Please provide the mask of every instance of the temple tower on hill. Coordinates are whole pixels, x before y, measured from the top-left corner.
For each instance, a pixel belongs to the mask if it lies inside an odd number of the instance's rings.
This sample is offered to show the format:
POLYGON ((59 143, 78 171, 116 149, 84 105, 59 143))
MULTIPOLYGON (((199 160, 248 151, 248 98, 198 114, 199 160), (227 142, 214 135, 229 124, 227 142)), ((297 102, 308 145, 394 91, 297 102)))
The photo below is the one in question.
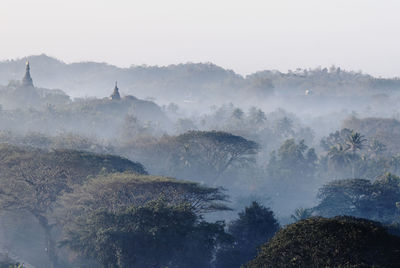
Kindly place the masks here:
POLYGON ((30 87, 34 87, 32 78, 31 77, 30 72, 30 68, 29 61, 27 61, 26 64, 26 71, 24 76, 22 80, 22 85, 25 86, 30 87))
POLYGON ((120 100, 121 98, 119 92, 119 90, 117 86, 117 82, 115 82, 115 87, 113 92, 111 96, 109 97, 113 100, 120 100))

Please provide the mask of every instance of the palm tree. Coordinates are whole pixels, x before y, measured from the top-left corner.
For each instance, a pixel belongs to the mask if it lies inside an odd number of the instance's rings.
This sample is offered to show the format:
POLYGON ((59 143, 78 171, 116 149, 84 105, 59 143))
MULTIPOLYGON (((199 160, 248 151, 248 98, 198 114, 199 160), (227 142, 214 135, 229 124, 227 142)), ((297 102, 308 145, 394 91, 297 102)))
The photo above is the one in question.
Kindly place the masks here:
POLYGON ((331 149, 328 154, 329 158, 334 164, 337 167, 343 167, 348 165, 351 164, 352 157, 351 156, 347 151, 347 149, 340 143, 335 146, 332 146, 331 149))
POLYGON ((367 140, 364 137, 364 136, 357 132, 355 132, 353 131, 347 138, 346 142, 347 148, 345 149, 350 151, 354 154, 356 151, 361 150, 364 148, 364 144, 367 140))
POLYGON ((369 147, 369 151, 372 153, 373 157, 376 157, 383 154, 386 150, 387 149, 385 144, 384 144, 378 140, 377 139, 373 139, 370 143, 369 147))
POLYGON ((353 161, 350 161, 352 168, 352 176, 354 179, 355 175, 355 167, 357 155, 356 153, 357 151, 361 151, 364 147, 364 143, 367 141, 364 137, 364 136, 357 132, 352 131, 352 133, 347 137, 346 144, 347 146, 346 151, 350 151, 351 153, 351 160, 353 161))

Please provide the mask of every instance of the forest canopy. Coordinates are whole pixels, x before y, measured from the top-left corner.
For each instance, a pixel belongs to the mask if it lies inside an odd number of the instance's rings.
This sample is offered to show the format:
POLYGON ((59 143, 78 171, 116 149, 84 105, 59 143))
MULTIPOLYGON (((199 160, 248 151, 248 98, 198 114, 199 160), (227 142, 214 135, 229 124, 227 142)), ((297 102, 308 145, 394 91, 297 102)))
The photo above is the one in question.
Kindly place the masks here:
POLYGON ((394 242, 397 238, 385 232, 388 225, 392 234, 399 234, 400 216, 400 153, 396 136, 400 136, 399 95, 399 79, 383 79, 333 66, 329 68, 299 69, 286 72, 264 71, 242 76, 213 64, 188 63, 161 67, 139 66, 124 68, 90 62, 70 64, 42 55, 30 58, 25 67, 25 75, 22 79, 21 60, 0 62, 0 82, 7 80, 0 88, 0 252, 10 252, 9 258, 4 259, 6 265, 59 268, 164 267, 238 268, 243 265, 294 266, 381 265, 398 264, 394 242), (356 238, 359 243, 345 240, 345 236, 356 238), (375 254, 368 252, 362 245, 372 248, 375 254), (348 260, 352 250, 355 262, 348 260), (369 246, 372 240, 380 242, 369 246))
POLYGON ((335 217, 330 219, 317 217, 297 222, 286 227, 279 231, 268 243, 263 245, 257 257, 244 267, 251 268, 278 267, 397 267, 400 263, 400 257, 398 253, 400 249, 400 237, 389 234, 386 229, 376 222, 350 217, 335 217))

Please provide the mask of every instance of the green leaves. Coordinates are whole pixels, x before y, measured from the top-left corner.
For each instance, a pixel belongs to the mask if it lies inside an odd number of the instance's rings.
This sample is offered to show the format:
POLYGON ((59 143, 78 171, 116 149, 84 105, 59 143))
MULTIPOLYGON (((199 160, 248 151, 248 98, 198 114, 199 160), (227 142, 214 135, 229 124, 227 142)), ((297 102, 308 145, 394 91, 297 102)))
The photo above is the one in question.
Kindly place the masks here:
POLYGON ((122 211, 113 212, 106 210, 95 211, 79 218, 80 223, 70 229, 63 243, 83 255, 95 258, 105 267, 197 267, 201 268, 210 266, 213 251, 224 236, 224 227, 222 223, 208 223, 200 220, 190 204, 169 205, 160 199, 147 203, 142 206, 131 206, 122 211))
POLYGON ((155 143, 147 147, 145 154, 152 151, 149 162, 154 164, 153 170, 160 170, 159 173, 166 173, 179 178, 190 178, 199 181, 205 182, 211 185, 218 185, 217 181, 230 167, 248 165, 254 162, 254 156, 258 153, 260 146, 255 142, 233 134, 219 131, 189 131, 185 133, 177 136, 165 136, 155 143))
MULTIPOLYGON (((114 173, 92 179, 85 184, 74 187, 74 191, 64 195, 61 201, 62 206, 66 208, 67 214, 72 214, 77 215, 99 209, 106 209, 112 211, 117 211, 133 205, 138 206, 144 205, 148 202, 161 198, 166 202, 172 205, 184 203, 190 204, 196 212, 203 213, 229 209, 225 204, 227 197, 221 188, 215 188, 207 187, 193 182, 183 181, 159 176, 141 175, 127 172, 125 173, 114 173)), ((69 217, 62 216, 61 218, 65 219, 69 217)))
POLYGON ((348 150, 354 153, 363 149, 364 148, 364 144, 367 140, 364 137, 364 136, 357 132, 354 132, 354 131, 347 137, 346 141, 347 149, 348 150))
POLYGON ((313 148, 308 148, 305 144, 304 140, 302 140, 298 143, 293 139, 288 139, 281 145, 277 153, 274 150, 271 154, 271 157, 268 166, 268 171, 271 177, 277 180, 281 180, 286 183, 290 183, 290 180, 311 179, 314 177, 316 170, 318 158, 313 148))
POLYGON ((331 219, 321 218, 311 218, 289 225, 282 229, 267 243, 262 246, 258 256, 244 267, 251 268, 278 267, 398 267, 400 264, 400 257, 398 253, 400 249, 400 238, 389 234, 379 223, 351 217, 336 217, 331 219))
POLYGON ((272 211, 268 208, 264 207, 256 202, 252 202, 252 204, 239 213, 239 218, 230 223, 228 229, 229 234, 231 234, 233 239, 233 243, 228 244, 224 247, 221 248, 217 255, 217 267, 224 268, 230 268, 239 267, 247 262, 256 256, 258 247, 270 239, 280 227, 272 211))
POLYGON ((319 215, 330 217, 338 215, 348 215, 366 218, 382 222, 386 222, 390 223, 394 221, 398 221, 398 211, 395 203, 399 201, 400 191, 400 178, 394 175, 388 173, 379 177, 372 184, 369 180, 359 179, 336 180, 328 183, 320 188, 318 195, 320 202, 313 210, 319 215))

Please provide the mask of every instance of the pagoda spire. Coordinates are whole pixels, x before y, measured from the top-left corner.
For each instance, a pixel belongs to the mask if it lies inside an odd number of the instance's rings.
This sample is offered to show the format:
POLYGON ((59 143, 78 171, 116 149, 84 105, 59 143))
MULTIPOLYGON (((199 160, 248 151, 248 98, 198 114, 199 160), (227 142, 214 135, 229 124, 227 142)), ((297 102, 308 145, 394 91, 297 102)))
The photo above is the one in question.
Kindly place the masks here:
POLYGON ((30 65, 28 59, 26 62, 26 69, 25 74, 22 80, 22 84, 23 86, 27 86, 34 87, 32 77, 31 79, 30 70, 30 65))
POLYGON ((110 96, 112 100, 120 100, 121 98, 119 92, 118 85, 117 87, 117 82, 116 80, 114 90, 112 95, 110 96))

